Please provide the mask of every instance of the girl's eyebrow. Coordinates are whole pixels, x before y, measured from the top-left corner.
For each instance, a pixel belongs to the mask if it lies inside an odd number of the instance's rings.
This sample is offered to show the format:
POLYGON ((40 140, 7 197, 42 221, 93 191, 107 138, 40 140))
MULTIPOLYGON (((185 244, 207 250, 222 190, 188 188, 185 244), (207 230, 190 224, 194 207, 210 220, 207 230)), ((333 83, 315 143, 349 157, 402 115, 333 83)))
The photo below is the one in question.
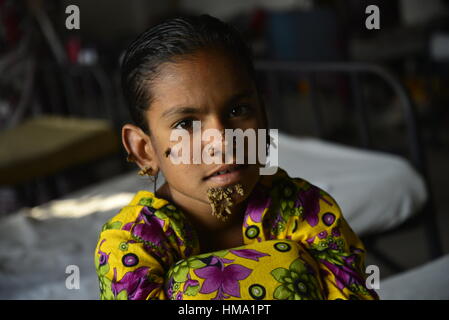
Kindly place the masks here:
MULTIPOLYGON (((201 112, 201 110, 192 106, 175 106, 163 112, 162 115, 163 118, 168 118, 175 115, 179 115, 196 114, 201 112)), ((250 89, 239 92, 230 98, 227 104, 229 105, 234 103, 243 98, 251 97, 255 93, 250 89)))
POLYGON ((228 105, 230 105, 244 98, 249 98, 253 96, 254 94, 253 90, 249 89, 248 89, 240 92, 231 97, 228 102, 228 105))
POLYGON ((198 108, 193 107, 189 106, 185 106, 181 107, 175 106, 163 112, 162 117, 163 117, 167 118, 174 115, 183 114, 193 114, 198 113, 200 112, 198 108))

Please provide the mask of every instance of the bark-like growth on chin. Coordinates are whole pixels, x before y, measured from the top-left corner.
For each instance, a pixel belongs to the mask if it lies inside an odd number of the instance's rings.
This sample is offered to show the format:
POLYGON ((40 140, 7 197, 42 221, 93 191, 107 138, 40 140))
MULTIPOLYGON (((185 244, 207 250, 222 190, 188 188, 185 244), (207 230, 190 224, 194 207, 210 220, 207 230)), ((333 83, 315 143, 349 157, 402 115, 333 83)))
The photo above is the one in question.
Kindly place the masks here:
POLYGON ((212 215, 221 220, 225 222, 232 213, 231 209, 234 204, 232 200, 232 194, 236 193, 243 196, 244 192, 243 186, 239 183, 234 185, 225 187, 209 188, 207 192, 208 199, 210 204, 212 208, 212 215))

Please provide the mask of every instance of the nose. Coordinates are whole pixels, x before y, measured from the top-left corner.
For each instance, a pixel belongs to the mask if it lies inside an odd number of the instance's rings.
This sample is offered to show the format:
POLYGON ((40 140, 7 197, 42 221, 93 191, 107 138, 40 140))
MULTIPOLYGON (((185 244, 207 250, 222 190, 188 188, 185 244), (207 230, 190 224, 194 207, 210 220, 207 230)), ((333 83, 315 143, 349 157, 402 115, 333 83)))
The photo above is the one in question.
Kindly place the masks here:
MULTIPOLYGON (((204 140, 203 151, 206 147, 205 152, 211 157, 220 159, 221 164, 226 161, 226 153, 229 152, 230 153, 232 149, 228 149, 232 147, 232 141, 226 142, 225 135, 225 129, 233 129, 226 127, 226 123, 222 121, 218 118, 214 118, 204 129, 205 130, 203 133, 204 140)), ((229 162, 234 161, 230 155, 228 160, 229 162)), ((232 153, 235 155, 235 152, 232 153)))

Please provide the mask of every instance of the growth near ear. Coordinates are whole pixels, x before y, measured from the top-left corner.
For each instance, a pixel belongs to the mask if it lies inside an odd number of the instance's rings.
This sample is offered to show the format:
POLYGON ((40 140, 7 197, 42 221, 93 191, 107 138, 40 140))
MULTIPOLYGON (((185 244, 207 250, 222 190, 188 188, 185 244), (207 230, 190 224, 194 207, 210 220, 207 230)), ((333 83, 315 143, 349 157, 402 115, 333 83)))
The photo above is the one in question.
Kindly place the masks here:
POLYGON ((169 157, 169 156, 171 153, 171 148, 167 148, 165 152, 164 151, 165 157, 169 157))

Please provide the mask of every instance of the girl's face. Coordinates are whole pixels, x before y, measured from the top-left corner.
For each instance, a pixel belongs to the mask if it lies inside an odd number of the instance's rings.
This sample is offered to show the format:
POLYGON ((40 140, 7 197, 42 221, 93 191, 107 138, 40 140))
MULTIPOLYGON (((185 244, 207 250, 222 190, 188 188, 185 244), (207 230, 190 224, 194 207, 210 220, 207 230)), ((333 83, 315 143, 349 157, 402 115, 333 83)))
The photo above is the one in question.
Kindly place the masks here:
MULTIPOLYGON (((194 120, 201 121, 201 131, 214 128, 218 130, 239 128, 243 130, 250 128, 256 129, 264 127, 262 110, 254 83, 243 66, 230 56, 211 49, 201 51, 172 63, 165 63, 161 68, 160 74, 151 85, 151 91, 154 98, 149 109, 146 113, 146 119, 152 135, 151 140, 154 160, 159 168, 163 173, 171 193, 180 194, 193 200, 208 203, 207 190, 212 187, 222 187, 236 183, 240 183, 245 191, 245 196, 233 195, 234 203, 243 202, 251 192, 259 178, 259 164, 247 164, 235 176, 232 181, 223 182, 216 178, 209 178, 210 174, 225 164, 206 164, 202 162, 198 164, 193 164, 192 147, 193 135, 192 124, 194 120), (165 153, 167 149, 179 143, 179 141, 170 141, 171 130, 183 128, 190 132, 190 164, 176 164, 165 153)), ((201 141, 202 151, 204 146, 212 142, 212 137, 210 141, 201 141)), ((248 147, 244 153, 247 155, 248 147)))

